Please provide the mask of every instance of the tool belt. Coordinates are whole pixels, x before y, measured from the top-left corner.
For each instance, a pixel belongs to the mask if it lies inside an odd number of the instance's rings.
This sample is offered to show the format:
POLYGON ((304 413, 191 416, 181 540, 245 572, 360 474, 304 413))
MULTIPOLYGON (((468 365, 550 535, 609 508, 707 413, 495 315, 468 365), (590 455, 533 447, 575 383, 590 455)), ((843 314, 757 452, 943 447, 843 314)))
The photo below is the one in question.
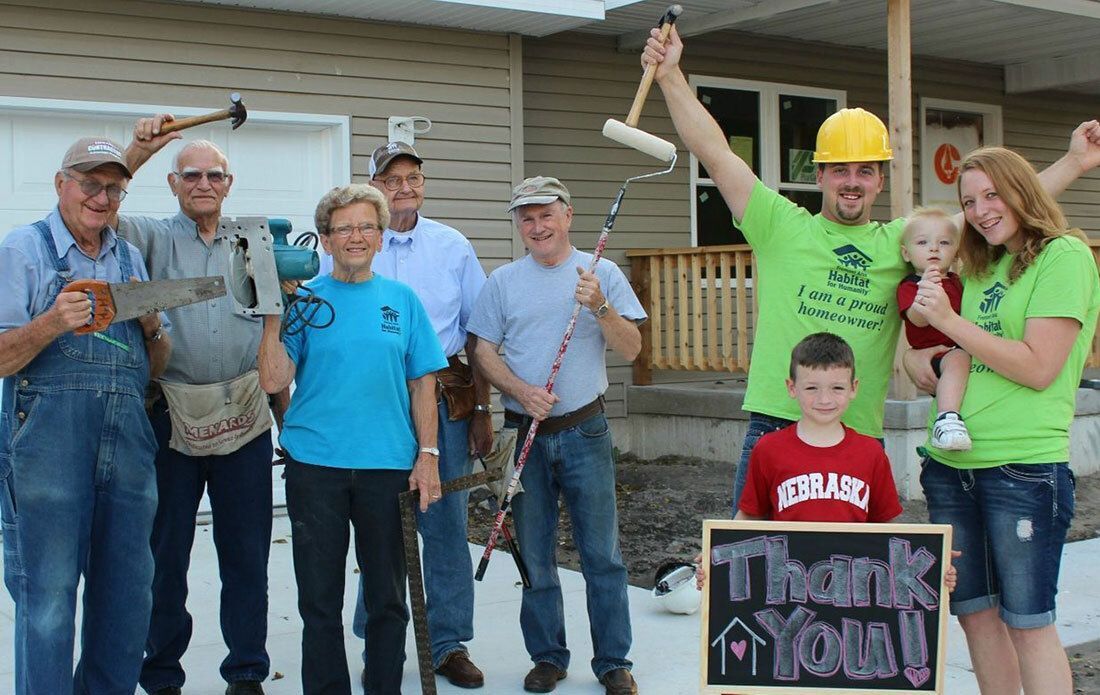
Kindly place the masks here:
POLYGON ((457 354, 448 358, 448 367, 436 372, 437 384, 437 399, 441 397, 446 400, 448 409, 448 420, 453 421, 467 420, 473 413, 476 400, 473 377, 473 370, 459 358, 457 354))
MULTIPOLYGON (((553 434, 575 426, 591 417, 604 411, 604 400, 602 394, 589 403, 571 412, 558 416, 549 417, 540 422, 536 436, 553 434)), ((532 416, 505 409, 505 422, 518 425, 520 439, 525 438, 533 420, 532 416)))
POLYGON ((260 388, 258 370, 252 370, 234 379, 208 385, 194 385, 161 381, 159 385, 167 403, 172 429, 169 447, 181 453, 192 456, 226 455, 234 452, 271 428, 272 422, 267 394, 260 388))

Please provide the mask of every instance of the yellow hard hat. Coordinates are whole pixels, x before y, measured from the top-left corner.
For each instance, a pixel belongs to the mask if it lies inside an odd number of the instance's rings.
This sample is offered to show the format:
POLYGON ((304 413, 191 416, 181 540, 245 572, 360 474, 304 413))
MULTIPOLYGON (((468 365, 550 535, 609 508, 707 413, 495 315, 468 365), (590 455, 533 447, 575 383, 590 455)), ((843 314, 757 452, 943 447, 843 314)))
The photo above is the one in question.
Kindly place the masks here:
POLYGON ((824 163, 878 161, 892 160, 892 152, 887 128, 877 116, 861 108, 845 108, 829 116, 819 128, 813 160, 814 163, 824 163))

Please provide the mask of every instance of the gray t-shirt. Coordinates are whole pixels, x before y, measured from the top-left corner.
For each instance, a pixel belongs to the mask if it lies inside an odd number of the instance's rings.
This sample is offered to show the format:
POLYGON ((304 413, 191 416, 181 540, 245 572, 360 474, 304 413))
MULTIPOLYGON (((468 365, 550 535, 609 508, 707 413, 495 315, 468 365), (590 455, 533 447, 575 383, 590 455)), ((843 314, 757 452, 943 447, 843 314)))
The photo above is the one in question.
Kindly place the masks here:
MULTIPOLYGON (((530 384, 545 386, 575 303, 574 292, 578 280, 577 267, 588 268, 594 256, 574 249, 568 260, 554 267, 541 266, 528 255, 493 271, 479 297, 466 329, 484 340, 503 346, 505 363, 518 378, 530 384)), ((558 416, 580 408, 604 393, 608 385, 606 370, 606 341, 592 312, 582 308, 576 327, 553 388, 561 400, 553 408, 551 415, 558 416)), ((610 304, 623 317, 640 322, 648 317, 621 270, 612 261, 601 259, 596 270, 601 289, 610 304)), ((502 404, 508 409, 524 413, 521 404, 507 394, 502 394, 502 404)))

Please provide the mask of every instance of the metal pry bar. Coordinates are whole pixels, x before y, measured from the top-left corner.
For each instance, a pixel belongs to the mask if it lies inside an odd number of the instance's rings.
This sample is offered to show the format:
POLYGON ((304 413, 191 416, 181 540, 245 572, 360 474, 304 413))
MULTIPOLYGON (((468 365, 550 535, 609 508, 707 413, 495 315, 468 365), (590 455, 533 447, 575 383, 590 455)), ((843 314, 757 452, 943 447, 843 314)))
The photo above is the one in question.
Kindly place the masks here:
MULTIPOLYGON (((416 510, 420 494, 418 490, 409 490, 398 495, 402 521, 402 535, 406 560, 411 611, 422 691, 422 695, 436 695, 437 691, 431 653, 431 642, 427 619, 427 613, 417 528, 416 510)), ((442 484, 441 495, 493 482, 501 478, 503 470, 491 470, 457 478, 442 484)))

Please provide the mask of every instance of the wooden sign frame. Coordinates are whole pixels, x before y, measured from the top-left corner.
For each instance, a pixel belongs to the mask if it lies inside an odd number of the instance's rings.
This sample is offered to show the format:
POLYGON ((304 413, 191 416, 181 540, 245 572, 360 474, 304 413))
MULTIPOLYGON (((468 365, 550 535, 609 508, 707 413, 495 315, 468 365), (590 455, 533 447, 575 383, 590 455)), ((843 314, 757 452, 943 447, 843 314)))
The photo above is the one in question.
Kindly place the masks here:
MULTIPOLYGON (((945 577, 951 550, 952 530, 949 524, 896 524, 828 523, 705 520, 703 526, 702 559, 706 572, 702 600, 700 639, 700 692, 704 695, 774 695, 808 695, 814 693, 833 695, 912 695, 916 693, 943 695, 948 611, 945 577), (754 540, 751 534, 772 538, 785 535, 810 533, 835 535, 852 534, 894 536, 924 536, 939 537, 925 546, 939 549, 938 604, 934 610, 937 619, 925 629, 936 632, 936 654, 928 654, 930 665, 934 664, 934 684, 930 685, 926 681, 904 689, 895 688, 814 686, 811 679, 801 678, 790 685, 765 685, 717 683, 709 682, 709 666, 712 636, 709 629, 711 610, 711 591, 716 572, 711 562, 712 543, 715 531, 748 532, 746 540, 754 540)), ((747 621, 736 616, 718 637, 722 639, 721 654, 725 656, 725 633, 739 623, 746 631, 746 639, 730 645, 739 661, 745 654, 745 642, 751 640, 754 668, 758 643, 765 645, 764 637, 770 637, 763 628, 754 631, 757 621, 750 627, 747 621)), ((816 562, 837 556, 846 557, 842 541, 835 549, 826 549, 812 559, 816 562)), ((729 581, 729 571, 723 566, 716 571, 722 581, 729 581)), ((753 563, 764 563, 764 558, 753 556, 748 558, 750 572, 753 563)), ((898 661, 899 673, 904 673, 902 664, 898 661)), ((925 614, 934 611, 925 607, 925 614)))

